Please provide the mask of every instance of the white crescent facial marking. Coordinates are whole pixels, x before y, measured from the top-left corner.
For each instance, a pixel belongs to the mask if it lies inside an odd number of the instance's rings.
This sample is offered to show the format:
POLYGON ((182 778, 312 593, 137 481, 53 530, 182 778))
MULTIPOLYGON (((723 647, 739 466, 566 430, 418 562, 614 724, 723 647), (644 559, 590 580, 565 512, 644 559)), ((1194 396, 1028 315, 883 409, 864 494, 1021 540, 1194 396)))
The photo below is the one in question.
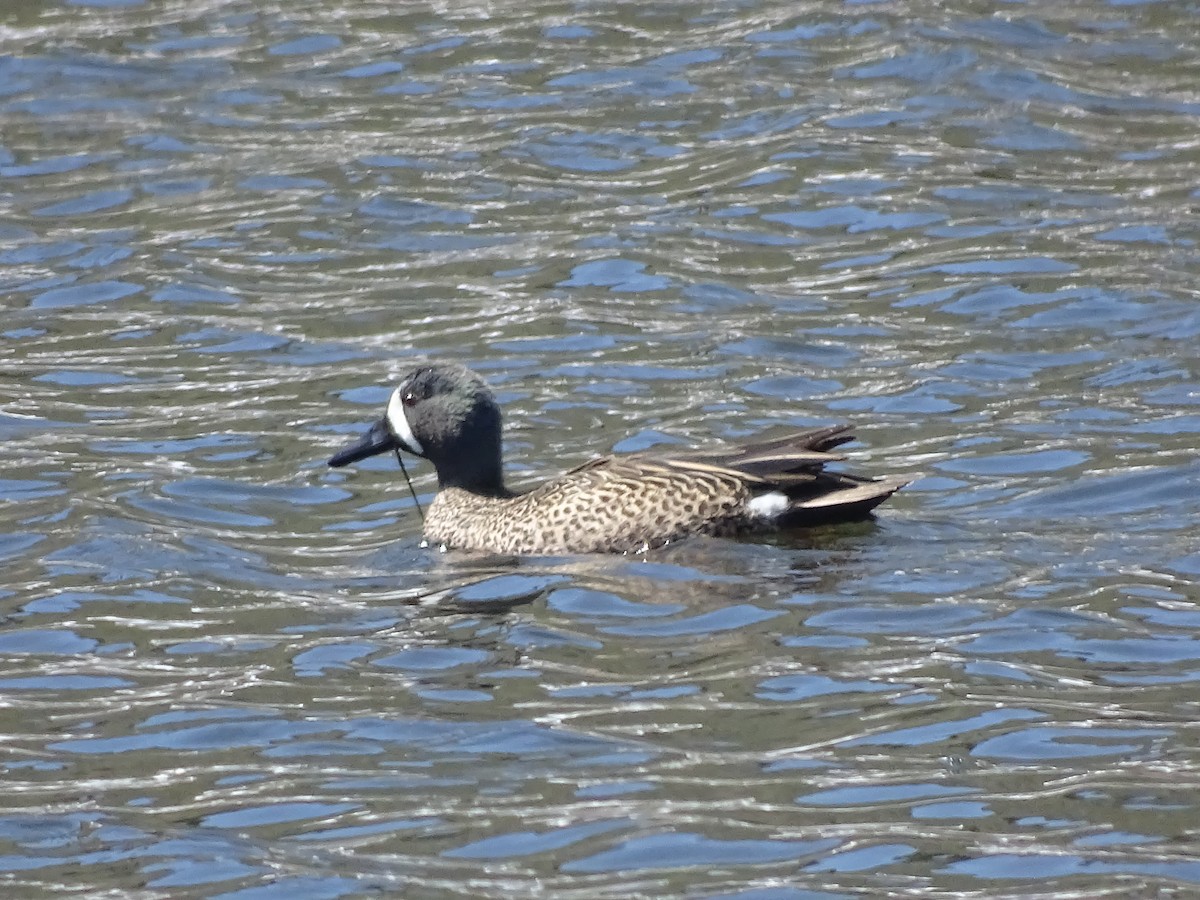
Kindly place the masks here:
POLYGON ((418 455, 424 455, 423 447, 415 437, 405 414, 403 401, 401 395, 401 389, 397 388, 393 391, 388 403, 386 414, 386 418, 395 436, 399 439, 406 449, 418 455))
POLYGON ((773 491, 761 495, 750 500, 748 507, 753 516, 773 520, 783 513, 788 508, 789 500, 783 492, 773 491))

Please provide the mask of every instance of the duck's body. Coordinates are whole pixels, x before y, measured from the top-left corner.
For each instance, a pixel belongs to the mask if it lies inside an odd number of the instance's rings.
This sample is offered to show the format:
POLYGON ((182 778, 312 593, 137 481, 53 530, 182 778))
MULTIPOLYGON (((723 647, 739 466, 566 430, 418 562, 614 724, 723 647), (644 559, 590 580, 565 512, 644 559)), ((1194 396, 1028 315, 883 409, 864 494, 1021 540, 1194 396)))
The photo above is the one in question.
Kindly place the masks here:
POLYGON ((847 425, 798 433, 715 452, 688 452, 666 456, 652 453, 598 457, 526 493, 512 493, 502 483, 500 457, 500 414, 490 391, 478 376, 459 365, 438 365, 419 368, 405 377, 392 395, 386 415, 362 441, 329 460, 336 467, 396 447, 432 460, 437 469, 440 489, 425 518, 425 538, 448 547, 513 554, 633 552, 654 548, 693 534, 732 535, 861 519, 907 482, 906 478, 874 479, 825 471, 824 464, 844 458, 829 451, 852 439, 847 425))

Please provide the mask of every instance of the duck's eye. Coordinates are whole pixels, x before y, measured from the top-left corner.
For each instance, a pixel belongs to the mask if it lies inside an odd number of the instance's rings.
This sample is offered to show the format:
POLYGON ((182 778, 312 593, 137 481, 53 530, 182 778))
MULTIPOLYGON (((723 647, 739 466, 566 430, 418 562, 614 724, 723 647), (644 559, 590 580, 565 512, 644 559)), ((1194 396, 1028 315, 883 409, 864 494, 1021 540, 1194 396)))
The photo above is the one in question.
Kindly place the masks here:
POLYGON ((403 405, 407 407, 414 407, 419 401, 419 399, 415 393, 411 391, 403 393, 402 400, 403 405))

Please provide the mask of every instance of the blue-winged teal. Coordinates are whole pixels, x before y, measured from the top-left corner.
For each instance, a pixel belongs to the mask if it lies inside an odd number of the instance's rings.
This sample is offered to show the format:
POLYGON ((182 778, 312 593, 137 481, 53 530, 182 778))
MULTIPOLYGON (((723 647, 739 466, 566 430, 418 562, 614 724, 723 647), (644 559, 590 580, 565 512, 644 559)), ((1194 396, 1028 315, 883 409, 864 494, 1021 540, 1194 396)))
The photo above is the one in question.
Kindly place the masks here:
POLYGON ((526 493, 514 493, 503 485, 501 455, 501 413, 489 388, 479 376, 458 364, 425 365, 407 374, 391 394, 385 414, 360 441, 330 458, 329 466, 339 467, 379 453, 400 449, 430 460, 436 469, 440 488, 425 517, 424 530, 427 540, 450 547, 513 554, 539 554, 641 551, 694 534, 727 535, 861 519, 908 481, 903 478, 874 479, 824 470, 826 463, 844 458, 829 451, 852 439, 848 426, 836 426, 720 450, 661 455, 653 452, 596 458, 526 493))

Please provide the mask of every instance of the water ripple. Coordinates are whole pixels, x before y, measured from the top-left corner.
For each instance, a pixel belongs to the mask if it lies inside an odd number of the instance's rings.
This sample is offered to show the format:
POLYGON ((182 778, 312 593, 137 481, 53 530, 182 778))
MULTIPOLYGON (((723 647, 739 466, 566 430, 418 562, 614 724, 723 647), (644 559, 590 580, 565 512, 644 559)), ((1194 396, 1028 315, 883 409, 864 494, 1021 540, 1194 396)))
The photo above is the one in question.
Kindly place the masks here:
MULTIPOLYGON (((411 8, 370 0, 337 5, 146 4, 98 1, 13 13, 0 66, 0 177, 11 214, 0 228, 3 478, 0 691, 9 714, 0 868, 17 894, 192 891, 232 898, 410 893, 447 896, 777 897, 951 891, 1092 897, 1184 891, 1195 882, 1197 767, 1189 727, 1197 677, 1197 428, 1194 48, 1188 10, 1163 4, 929 11, 907 5, 631 5, 411 8), (855 418, 854 466, 919 478, 872 523, 751 543, 687 540, 647 559, 478 559, 420 546, 418 510, 387 459, 330 474, 323 459, 380 412, 389 381, 419 358, 462 357, 489 376, 507 410, 510 473, 521 484, 612 449, 638 452, 855 418)), ((425 503, 435 479, 418 464, 414 483, 425 503)))

